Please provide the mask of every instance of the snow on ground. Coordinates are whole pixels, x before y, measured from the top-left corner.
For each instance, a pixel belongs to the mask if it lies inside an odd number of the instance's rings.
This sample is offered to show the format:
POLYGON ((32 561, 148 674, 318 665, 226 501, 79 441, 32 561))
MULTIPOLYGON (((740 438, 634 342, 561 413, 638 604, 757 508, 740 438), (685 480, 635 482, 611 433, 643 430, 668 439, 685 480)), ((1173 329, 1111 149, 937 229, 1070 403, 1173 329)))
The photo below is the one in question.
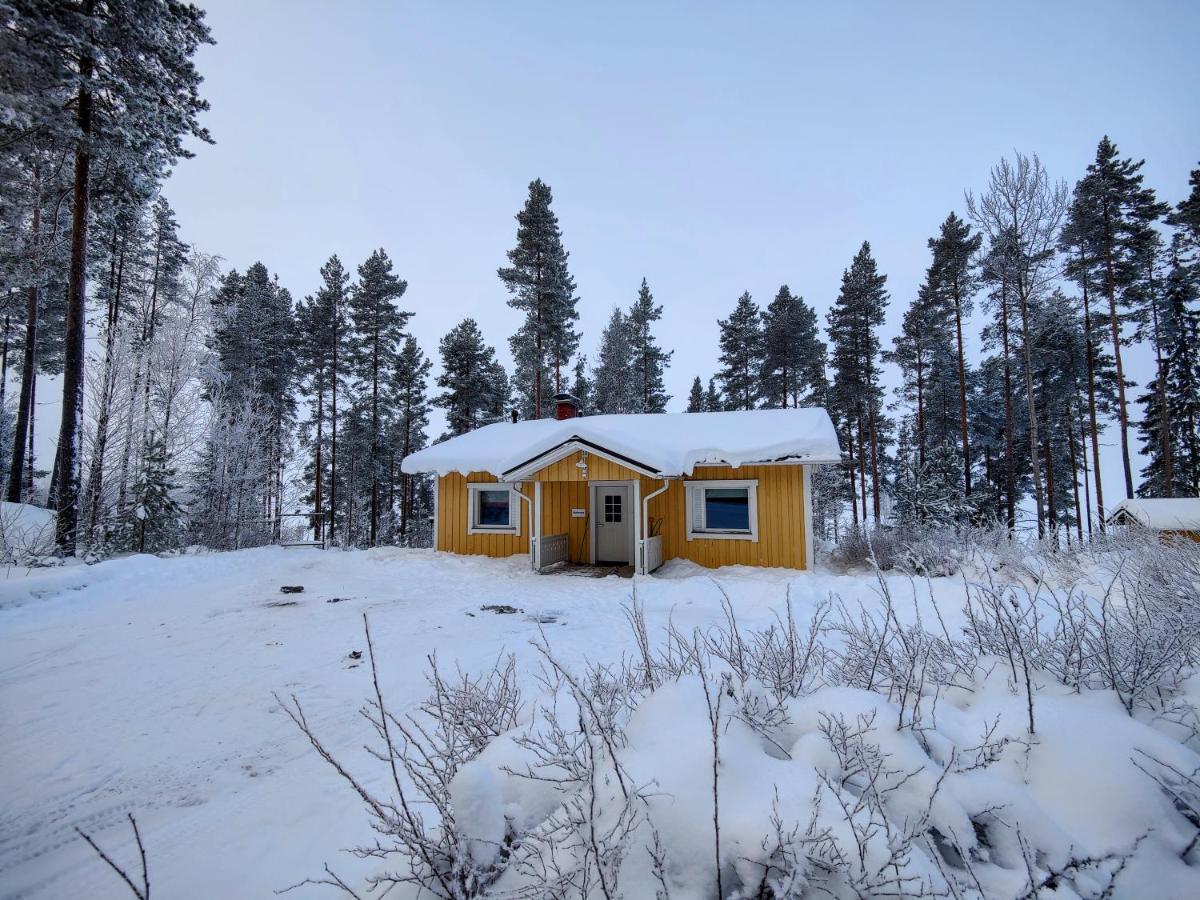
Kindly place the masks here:
MULTIPOLYGON (((94 565, 32 571, 9 569, 0 591, 0 898, 121 897, 123 888, 73 831, 78 826, 132 864, 126 814, 135 813, 146 841, 155 891, 171 897, 262 896, 319 871, 324 860, 353 875, 356 863, 339 850, 372 837, 360 803, 316 755, 279 709, 272 694, 295 694, 329 747, 372 778, 382 774, 361 748, 367 734, 358 711, 369 690, 369 670, 347 656, 364 648, 361 614, 370 616, 386 692, 394 708, 413 707, 427 694, 423 676, 427 654, 478 672, 508 650, 528 663, 539 623, 565 660, 614 658, 630 647, 622 606, 635 583, 625 579, 533 575, 524 558, 493 560, 389 549, 363 553, 267 548, 171 558, 136 556, 94 565), (525 612, 506 616, 479 610, 483 604, 511 604, 525 612), (304 584, 302 594, 281 595, 281 585, 304 584)), ((747 626, 764 624, 788 593, 801 617, 834 590, 846 596, 869 594, 871 579, 732 567, 715 573, 747 626)), ((652 629, 673 621, 685 630, 721 620, 721 594, 705 569, 677 563, 635 584, 652 629)))
MULTIPOLYGON (((80 827, 132 868, 136 852, 124 817, 135 813, 145 839, 155 894, 173 897, 265 897, 330 865, 352 881, 375 869, 340 850, 374 841, 362 804, 311 749, 273 697, 295 695, 326 746, 370 787, 386 793, 385 772, 362 748, 373 737, 358 710, 371 691, 369 667, 351 651, 366 651, 361 616, 370 618, 384 692, 394 713, 412 709, 428 694, 423 674, 432 653, 442 669, 487 670, 503 653, 514 652, 528 687, 537 656, 528 643, 543 630, 559 659, 576 667, 585 659, 612 661, 632 649, 623 607, 635 589, 653 637, 669 622, 682 632, 723 622, 722 601, 727 594, 745 630, 767 626, 790 598, 802 633, 817 605, 835 595, 847 604, 878 605, 876 577, 733 567, 712 572, 675 560, 654 576, 632 579, 534 575, 523 557, 496 560, 392 549, 346 552, 274 548, 167 558, 142 556, 55 569, 8 569, 0 594, 0 898, 125 897, 123 886, 76 836, 80 827), (490 604, 517 607, 513 615, 483 611, 490 604), (304 585, 303 593, 283 594, 283 585, 304 585)), ((1117 844, 1129 816, 1174 817, 1155 793, 1092 791, 1124 769, 1130 747, 1161 737, 1126 718, 1110 694, 1056 701, 1052 692, 1044 699, 1048 728, 1110 751, 1088 755, 1088 766, 1042 753, 1036 766, 1009 774, 1030 787, 1047 810, 1098 848, 1117 844)), ((886 577, 900 620, 936 622, 931 601, 936 598, 949 633, 960 629, 963 582, 955 577, 915 583, 899 575, 886 577)), ((631 725, 636 769, 639 740, 653 760, 658 743, 676 752, 688 721, 655 715, 655 728, 631 725)), ((976 693, 972 717, 1011 719, 1019 732, 1024 708, 1000 680, 999 694, 976 693)), ((862 693, 833 688, 795 704, 798 760, 807 752, 801 726, 831 697, 851 714, 862 693)), ((483 819, 494 804, 466 770, 460 799, 483 819)), ((1192 871, 1165 857, 1173 875, 1162 882, 1164 896, 1189 896, 1192 871)), ((761 760, 739 770, 750 780, 738 796, 756 805, 755 771, 781 763, 755 750, 761 760)), ((691 689, 685 684, 653 700, 667 705, 691 689)), ((308 887, 300 896, 330 896, 328 889, 308 887)), ((946 705, 947 725, 966 718, 946 705)), ((480 769, 480 785, 502 784, 480 769)), ((1163 847, 1186 840, 1170 832, 1163 847)))

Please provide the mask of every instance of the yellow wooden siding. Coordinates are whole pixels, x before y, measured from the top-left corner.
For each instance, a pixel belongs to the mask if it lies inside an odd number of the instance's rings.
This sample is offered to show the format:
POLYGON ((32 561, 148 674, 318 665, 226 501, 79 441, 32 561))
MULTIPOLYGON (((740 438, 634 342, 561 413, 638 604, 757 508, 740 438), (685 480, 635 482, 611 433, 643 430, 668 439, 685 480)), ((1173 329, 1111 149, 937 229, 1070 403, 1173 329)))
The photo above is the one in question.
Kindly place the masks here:
MULTIPOLYGON (((736 564, 806 569, 803 467, 798 465, 727 467, 723 466, 698 467, 688 480, 756 479, 759 541, 699 538, 686 540, 686 493, 683 480, 671 479, 667 491, 649 502, 650 517, 663 520, 662 528, 664 559, 685 558, 710 568, 736 564)), ((537 472, 533 477, 542 483, 542 536, 567 533, 569 541, 569 558, 576 562, 589 563, 591 514, 588 483, 595 481, 639 481, 642 498, 662 487, 662 479, 650 478, 591 453, 588 458, 588 479, 575 464, 580 457, 574 454, 537 472), (571 509, 588 509, 588 518, 572 518, 571 509)), ((525 504, 521 506, 521 535, 468 535, 467 482, 495 482, 496 478, 483 472, 465 477, 455 474, 439 478, 438 550, 501 557, 528 552, 530 527, 525 504)), ((534 496, 534 484, 522 487, 527 496, 534 496)))
POLYGON ((547 536, 567 533, 569 545, 569 559, 574 562, 590 562, 590 544, 588 540, 588 526, 591 518, 574 518, 571 514, 572 509, 589 509, 588 484, 582 481, 542 483, 542 535, 547 536))
MULTIPOLYGON (((468 483, 494 483, 497 479, 488 473, 473 473, 466 477, 454 473, 438 479, 438 498, 437 549, 461 554, 480 555, 499 558, 528 552, 530 527, 527 503, 520 501, 521 535, 505 534, 469 534, 468 483)), ((527 485, 523 489, 527 495, 532 495, 532 486, 527 485)))
POLYGON ((533 479, 545 482, 575 482, 615 480, 638 480, 639 474, 633 470, 590 452, 587 457, 587 478, 583 479, 583 472, 576 464, 582 458, 580 454, 574 453, 566 458, 545 467, 534 474, 533 479))
MULTIPOLYGON (((804 490, 802 465, 789 466, 745 466, 738 468, 723 466, 698 467, 687 481, 705 480, 752 479, 758 482, 757 495, 759 541, 697 538, 688 542, 686 534, 686 492, 683 481, 671 480, 667 492, 649 501, 650 517, 664 519, 662 528, 664 559, 685 558, 710 568, 736 564, 806 569, 806 555, 804 527, 804 490)), ((642 496, 661 487, 661 480, 643 479, 642 496)))

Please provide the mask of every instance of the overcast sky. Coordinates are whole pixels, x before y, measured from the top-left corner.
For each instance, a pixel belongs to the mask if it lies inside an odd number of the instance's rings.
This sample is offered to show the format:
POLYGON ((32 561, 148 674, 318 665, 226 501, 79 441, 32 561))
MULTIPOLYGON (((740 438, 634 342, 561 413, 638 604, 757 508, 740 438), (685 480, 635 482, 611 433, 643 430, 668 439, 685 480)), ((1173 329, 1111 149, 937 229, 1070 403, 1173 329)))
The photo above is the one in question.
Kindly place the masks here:
MULTIPOLYGON (((632 3, 270 2, 266 0, 200 0, 218 43, 198 55, 211 111, 203 118, 217 142, 181 164, 165 188, 188 240, 240 269, 260 259, 298 299, 316 289, 320 265, 334 252, 352 269, 375 247, 384 247, 409 285, 404 304, 416 313, 411 328, 436 364, 438 338, 465 316, 474 316, 507 363, 507 339, 520 322, 495 274, 516 236, 514 218, 534 177, 549 182, 579 291, 583 348, 591 356, 613 304, 629 305, 644 275, 665 312, 659 336, 675 353, 667 383, 680 410, 692 378, 716 370, 717 325, 745 289, 764 305, 784 282, 824 313, 836 296, 842 272, 864 238, 870 241, 892 294, 889 337, 928 265, 927 239, 951 209, 964 215, 963 190, 983 186, 990 166, 1014 149, 1039 154, 1052 176, 1075 183, 1106 132, 1124 154, 1146 159, 1146 180, 1173 204, 1186 194, 1188 173, 1199 160, 1200 3, 632 3)), ((1144 358, 1132 374, 1144 381, 1144 358)))

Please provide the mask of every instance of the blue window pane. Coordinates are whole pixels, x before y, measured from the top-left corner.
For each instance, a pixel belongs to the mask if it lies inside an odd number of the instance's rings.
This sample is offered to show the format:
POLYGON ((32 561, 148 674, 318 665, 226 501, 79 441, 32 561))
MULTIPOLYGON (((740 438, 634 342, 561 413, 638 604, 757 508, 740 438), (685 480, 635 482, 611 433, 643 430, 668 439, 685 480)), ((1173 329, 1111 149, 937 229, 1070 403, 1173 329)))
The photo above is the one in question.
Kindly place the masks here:
POLYGON ((750 531, 749 512, 749 491, 745 488, 733 488, 719 489, 711 488, 705 490, 705 528, 712 530, 735 530, 750 531))
POLYGON ((485 491, 478 491, 479 513, 478 524, 482 526, 506 526, 510 525, 509 514, 509 494, 508 490, 498 491, 485 491))

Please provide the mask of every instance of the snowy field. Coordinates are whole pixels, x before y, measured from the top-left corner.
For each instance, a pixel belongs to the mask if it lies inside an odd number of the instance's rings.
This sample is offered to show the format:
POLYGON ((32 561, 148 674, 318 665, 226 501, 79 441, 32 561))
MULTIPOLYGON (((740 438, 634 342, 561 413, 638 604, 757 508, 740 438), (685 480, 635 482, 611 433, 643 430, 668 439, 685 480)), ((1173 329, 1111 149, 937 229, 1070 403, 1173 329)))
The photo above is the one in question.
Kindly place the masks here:
MULTIPOLYGON (((125 814, 133 811, 146 837, 154 888, 171 897, 262 897, 318 871, 323 860, 353 872, 355 861, 338 850, 372 836, 359 802, 316 755, 278 708, 271 693, 296 694, 323 737, 367 772, 378 770, 360 750, 366 736, 358 710, 371 689, 368 669, 347 656, 365 650, 361 615, 369 614, 387 690, 394 705, 415 705, 428 693, 423 675, 428 653, 472 671, 488 668, 506 650, 530 660, 529 642, 542 627, 565 658, 612 658, 630 647, 622 604, 630 599, 631 580, 532 575, 522 557, 497 562, 416 551, 322 552, 305 549, 265 549, 167 559, 143 556, 63 569, 10 572, 0 587, 0 817, 0 897, 120 897, 124 888, 75 835, 78 826, 133 861, 125 814), (525 612, 507 616, 479 611, 484 604, 511 604, 525 612), (280 586, 303 584, 303 594, 282 595, 280 586)), ((797 610, 857 580, 780 571, 727 570, 716 574, 749 624, 782 603, 789 583, 797 610)), ((661 625, 670 613, 682 628, 719 621, 721 595, 703 570, 679 566, 637 584, 649 618, 661 625)))
MULTIPOLYGON (((533 575, 523 558, 497 561, 391 549, 355 553, 266 548, 168 559, 142 556, 62 569, 9 571, 0 595, 0 898, 123 897, 124 888, 76 836, 80 827, 131 867, 136 859, 125 816, 134 812, 145 839, 154 894, 166 897, 263 897, 319 871, 326 861, 343 874, 358 878, 371 867, 340 850, 374 839, 361 803, 316 755, 272 697, 296 695, 321 739, 371 786, 385 792, 384 771, 362 749, 372 735, 358 710, 371 691, 370 668, 350 654, 365 651, 361 615, 370 617, 384 691, 396 711, 412 710, 426 695, 427 655, 436 654, 442 669, 486 670, 505 652, 514 652, 526 682, 535 666, 530 642, 542 628, 558 656, 569 663, 618 659, 633 648, 623 607, 635 586, 652 633, 671 622, 684 633, 723 621, 721 588, 728 594, 745 629, 767 626, 789 596, 800 622, 833 593, 848 601, 879 602, 874 577, 734 568, 711 573, 688 564, 671 563, 656 576, 632 580, 533 575), (510 604, 521 612, 503 615, 480 609, 489 604, 510 604), (282 594, 282 585, 304 585, 302 594, 282 594)), ((1056 759, 1027 774, 1057 805, 1105 838, 1110 805, 1128 818, 1120 793, 1087 781, 1109 761, 1101 754, 1099 770, 1056 759)), ((934 618, 928 598, 937 596, 949 631, 962 627, 960 578, 917 582, 889 576, 903 619, 934 618)), ((1084 700, 1104 718, 1090 721, 1074 706, 1047 699, 1047 731, 1074 731, 1093 742, 1134 726, 1112 698, 1084 700)), ((1178 859, 1164 859, 1160 896, 1200 896, 1200 883, 1178 859)), ((1133 813, 1153 818, 1163 814, 1153 801, 1133 813)), ((1005 716, 1007 692, 986 701, 1005 716)), ((862 696, 845 695, 849 713, 863 706, 862 696)), ((328 888, 304 888, 299 896, 330 896, 328 888)))

